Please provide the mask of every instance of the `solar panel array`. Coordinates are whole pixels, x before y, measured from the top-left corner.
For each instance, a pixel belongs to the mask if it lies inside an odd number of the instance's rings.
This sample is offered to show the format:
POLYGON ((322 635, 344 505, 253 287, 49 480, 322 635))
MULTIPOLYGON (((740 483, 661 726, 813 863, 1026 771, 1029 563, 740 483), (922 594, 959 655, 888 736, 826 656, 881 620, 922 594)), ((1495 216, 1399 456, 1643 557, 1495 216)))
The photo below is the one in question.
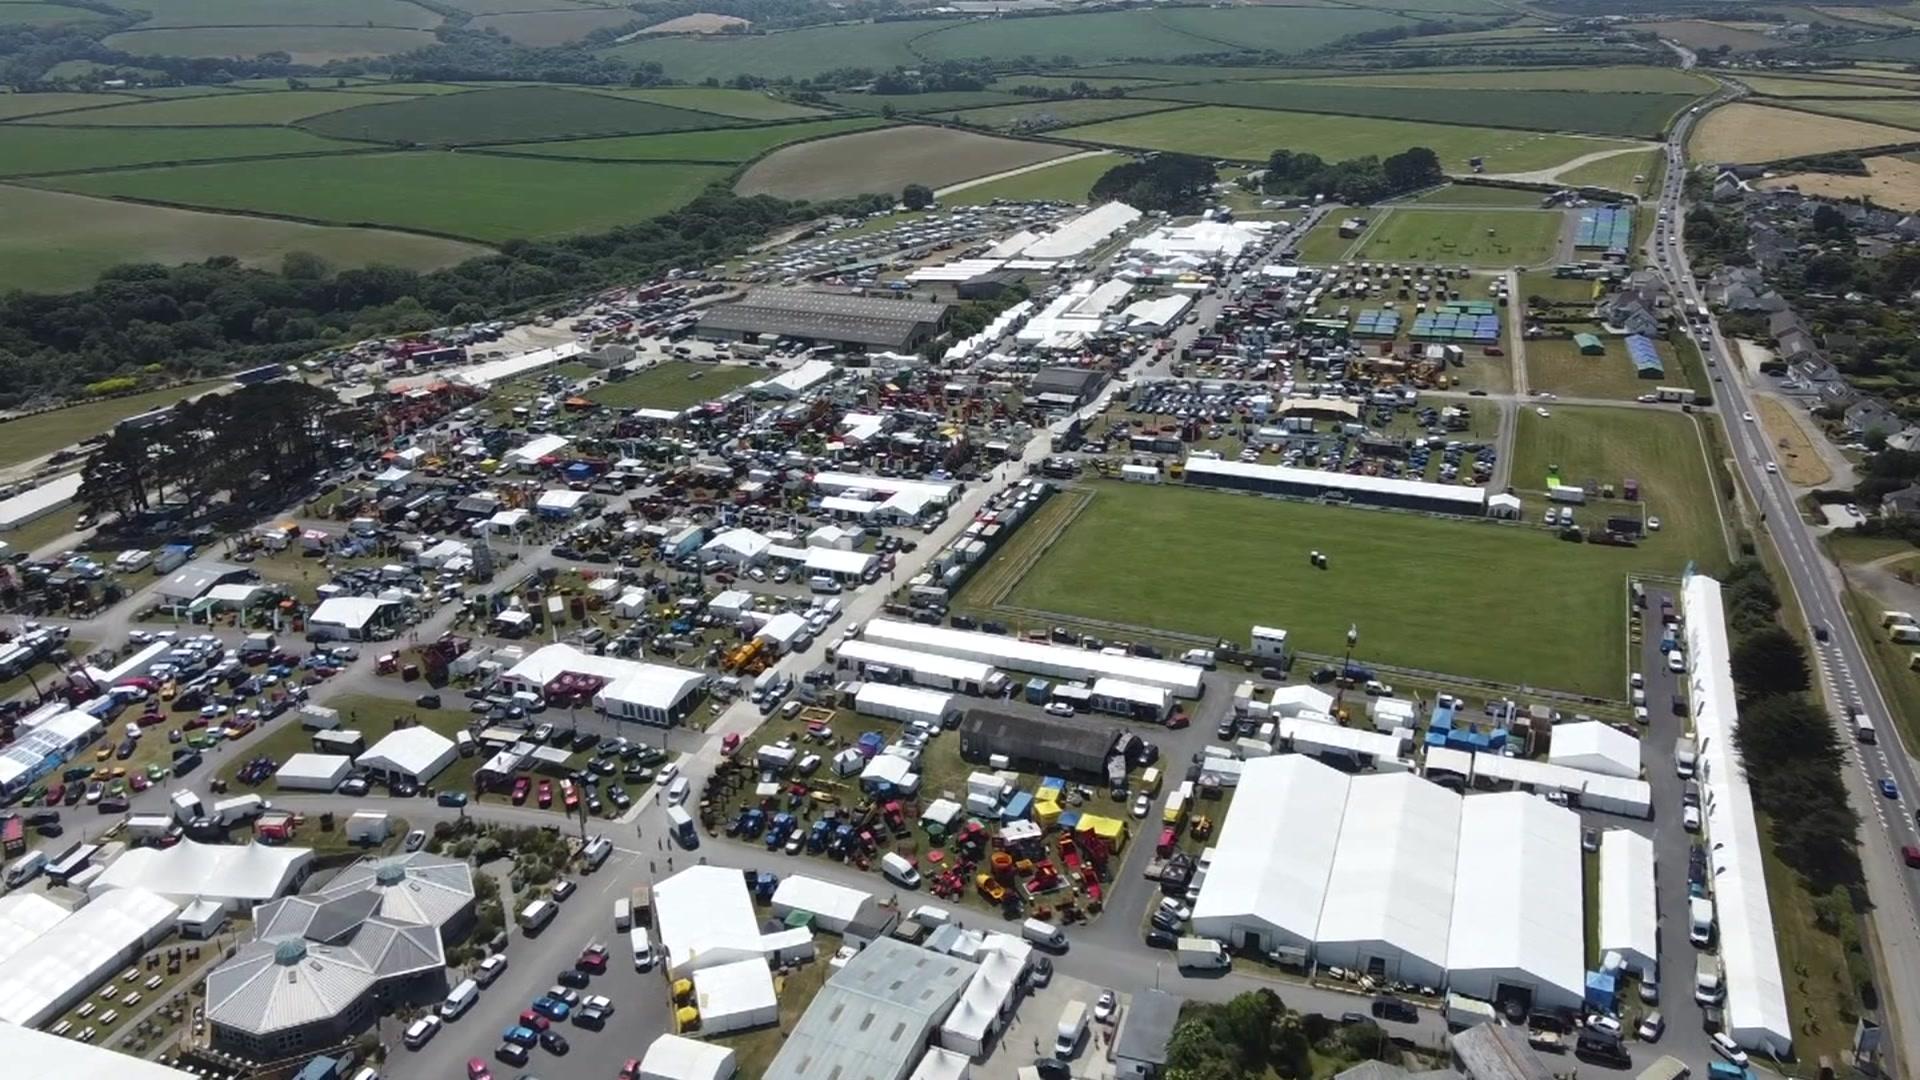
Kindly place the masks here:
POLYGON ((1438 305, 1433 310, 1416 316, 1411 332, 1412 338, 1424 340, 1492 343, 1498 340, 1501 320, 1496 308, 1487 301, 1456 301, 1438 305))
POLYGON ((1393 338, 1397 336, 1400 328, 1400 317, 1397 312, 1386 310, 1363 310, 1358 315, 1351 331, 1353 336, 1375 338, 1393 338))
POLYGON ((1605 207, 1591 207, 1580 211, 1576 235, 1576 248, 1625 251, 1632 242, 1632 211, 1627 208, 1605 207))

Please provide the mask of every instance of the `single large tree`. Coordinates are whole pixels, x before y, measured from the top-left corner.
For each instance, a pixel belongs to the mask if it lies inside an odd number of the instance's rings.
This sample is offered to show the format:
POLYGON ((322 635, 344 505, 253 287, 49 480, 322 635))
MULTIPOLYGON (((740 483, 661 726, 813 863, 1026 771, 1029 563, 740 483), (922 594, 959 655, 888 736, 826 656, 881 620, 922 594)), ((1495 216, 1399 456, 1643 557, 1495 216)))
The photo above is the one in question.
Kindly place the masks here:
POLYGON ((926 185, 916 183, 907 185, 902 192, 902 203, 910 210, 922 210, 932 205, 935 199, 934 192, 926 185))

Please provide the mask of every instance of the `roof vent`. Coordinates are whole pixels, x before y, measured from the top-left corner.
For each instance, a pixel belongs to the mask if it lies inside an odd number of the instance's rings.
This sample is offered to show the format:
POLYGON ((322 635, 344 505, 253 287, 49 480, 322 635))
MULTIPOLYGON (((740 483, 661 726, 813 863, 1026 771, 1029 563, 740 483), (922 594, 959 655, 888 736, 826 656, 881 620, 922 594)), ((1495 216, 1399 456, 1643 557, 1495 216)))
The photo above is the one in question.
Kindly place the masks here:
POLYGON ((391 886, 398 885, 406 879, 406 870, 404 866, 390 863, 379 867, 376 872, 375 879, 380 886, 391 886))
POLYGON ((307 950, 306 943, 299 939, 291 939, 280 942, 275 946, 274 955, 276 963, 285 966, 295 965, 306 956, 307 950))

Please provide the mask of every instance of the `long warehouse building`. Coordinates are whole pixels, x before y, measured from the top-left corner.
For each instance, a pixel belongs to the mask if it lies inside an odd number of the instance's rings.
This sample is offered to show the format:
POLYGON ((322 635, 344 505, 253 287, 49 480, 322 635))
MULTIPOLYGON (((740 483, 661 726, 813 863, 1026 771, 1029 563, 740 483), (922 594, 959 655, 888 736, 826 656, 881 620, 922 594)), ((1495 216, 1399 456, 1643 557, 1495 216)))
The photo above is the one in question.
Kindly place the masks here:
POLYGON ((1190 457, 1183 463, 1187 484, 1309 499, 1343 500, 1357 504, 1482 517, 1488 508, 1486 488, 1227 460, 1212 458, 1190 457))
POLYGON ((1022 640, 1016 637, 876 618, 863 630, 863 637, 874 642, 973 660, 1024 673, 1080 680, 1108 678, 1149 686, 1162 687, 1183 698, 1199 698, 1203 691, 1203 670, 1187 664, 1103 652, 1095 650, 1022 640))
POLYGON ((702 339, 747 340, 784 337, 851 347, 910 351, 931 338, 945 326, 948 305, 898 299, 863 297, 794 288, 756 288, 739 300, 709 306, 700 316, 696 332, 702 339))
POLYGON ((864 679, 884 682, 886 673, 894 673, 917 685, 935 689, 978 695, 995 691, 1005 681, 990 664, 940 654, 857 640, 836 646, 834 657, 836 664, 854 669, 864 679))
POLYGON ((1248 760, 1193 912, 1194 932, 1252 951, 1294 950, 1317 963, 1492 1000, 1517 1000, 1529 1006, 1578 1008, 1584 997, 1582 887, 1578 816, 1535 796, 1513 793, 1460 796, 1408 772, 1349 775, 1298 753, 1248 760))
POLYGON ((1704 790, 1702 800, 1714 892, 1725 993, 1725 1031, 1743 1047, 1789 1057, 1792 1033, 1763 868, 1763 858, 1750 789, 1735 743, 1738 719, 1721 587, 1717 580, 1696 574, 1688 576, 1682 587, 1683 623, 1697 755, 1696 771, 1704 790))

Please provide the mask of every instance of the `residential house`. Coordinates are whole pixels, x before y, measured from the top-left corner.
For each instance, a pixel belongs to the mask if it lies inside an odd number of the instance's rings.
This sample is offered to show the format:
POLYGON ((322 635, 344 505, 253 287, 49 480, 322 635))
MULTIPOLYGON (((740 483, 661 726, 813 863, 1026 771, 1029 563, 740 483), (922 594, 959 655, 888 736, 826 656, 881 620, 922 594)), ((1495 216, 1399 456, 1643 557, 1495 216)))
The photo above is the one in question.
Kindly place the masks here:
POLYGON ((1885 403, 1875 398, 1863 398, 1847 408, 1843 418, 1848 428, 1863 435, 1878 431, 1885 435, 1891 435, 1905 428, 1905 422, 1885 403))
POLYGON ((1881 512, 1886 515, 1907 518, 1920 517, 1920 483, 1886 494, 1881 501, 1881 512))

